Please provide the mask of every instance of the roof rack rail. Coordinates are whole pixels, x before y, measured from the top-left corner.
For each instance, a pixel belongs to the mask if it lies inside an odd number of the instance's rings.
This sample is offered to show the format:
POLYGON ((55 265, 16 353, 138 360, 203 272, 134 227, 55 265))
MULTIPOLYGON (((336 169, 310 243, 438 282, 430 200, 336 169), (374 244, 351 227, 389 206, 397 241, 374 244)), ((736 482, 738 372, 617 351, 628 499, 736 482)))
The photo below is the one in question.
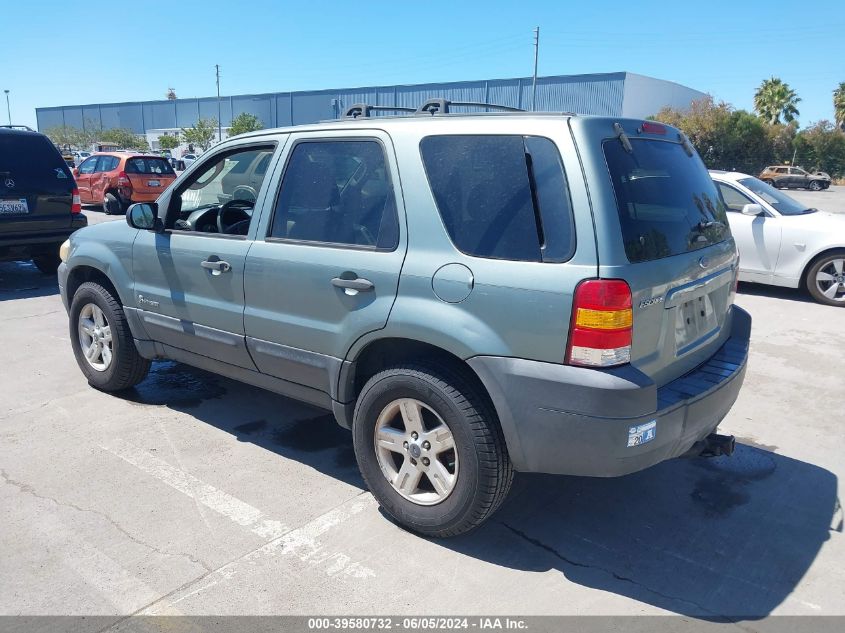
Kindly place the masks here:
POLYGON ((480 107, 509 112, 526 112, 522 109, 503 105, 478 102, 469 102, 451 101, 444 98, 436 98, 434 99, 429 99, 416 110, 415 114, 419 115, 424 114, 432 115, 437 114, 448 114, 452 106, 480 107))
POLYGON ((4 125, 0 125, 0 128, 15 129, 23 130, 28 131, 35 131, 30 127, 26 125, 2 124, 4 125))
POLYGON ((410 107, 388 106, 379 106, 362 103, 357 103, 347 108, 342 118, 346 119, 369 118, 372 111, 384 111, 415 112, 416 110, 410 107))

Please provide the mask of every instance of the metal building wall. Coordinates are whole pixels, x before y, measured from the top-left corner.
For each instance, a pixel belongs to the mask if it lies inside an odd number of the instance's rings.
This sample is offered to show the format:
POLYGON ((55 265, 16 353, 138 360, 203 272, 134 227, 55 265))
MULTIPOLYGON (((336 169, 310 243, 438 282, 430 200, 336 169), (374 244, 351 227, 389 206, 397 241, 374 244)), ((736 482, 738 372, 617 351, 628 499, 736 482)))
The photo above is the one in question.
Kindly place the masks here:
MULTIPOLYGON (((415 108, 429 98, 444 97, 451 100, 494 103, 527 109, 531 109, 531 77, 411 85, 229 96, 221 98, 221 120, 225 126, 240 112, 255 114, 267 128, 307 123, 338 117, 348 106, 359 102, 415 108)), ((536 109, 542 111, 566 111, 582 114, 629 115, 627 103, 633 112, 662 99, 678 101, 686 92, 700 94, 685 87, 640 76, 620 73, 539 77, 537 86, 536 109), (626 75, 639 96, 630 101, 627 94, 626 75)), ((40 108, 36 110, 39 130, 62 125, 81 127, 91 121, 105 128, 122 127, 140 134, 152 129, 166 129, 192 126, 200 118, 218 118, 218 106, 216 97, 186 99, 40 108)))

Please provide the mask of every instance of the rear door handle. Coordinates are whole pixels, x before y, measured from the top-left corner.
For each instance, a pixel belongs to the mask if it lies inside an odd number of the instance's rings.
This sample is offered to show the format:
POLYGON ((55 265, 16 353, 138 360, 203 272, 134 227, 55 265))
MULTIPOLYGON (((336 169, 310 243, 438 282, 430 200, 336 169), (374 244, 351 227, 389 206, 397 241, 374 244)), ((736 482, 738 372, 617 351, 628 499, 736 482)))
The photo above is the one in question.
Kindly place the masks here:
POLYGON ((217 273, 227 272, 231 270, 231 266, 228 262, 221 260, 206 260, 201 262, 201 266, 206 269, 210 270, 217 273))
POLYGON ((348 291, 362 292, 365 291, 370 291, 374 289, 374 284, 369 280, 362 278, 348 278, 336 277, 331 280, 332 285, 339 288, 343 288, 349 294, 354 294, 348 291))

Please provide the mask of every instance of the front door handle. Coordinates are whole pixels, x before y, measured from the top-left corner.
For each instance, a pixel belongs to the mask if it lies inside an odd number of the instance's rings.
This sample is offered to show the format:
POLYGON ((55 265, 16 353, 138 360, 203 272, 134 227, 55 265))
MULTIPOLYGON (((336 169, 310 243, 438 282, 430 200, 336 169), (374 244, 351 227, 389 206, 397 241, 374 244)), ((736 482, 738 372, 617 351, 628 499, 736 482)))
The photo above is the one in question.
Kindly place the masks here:
POLYGON ((369 280, 362 278, 350 278, 336 277, 331 280, 332 285, 339 288, 343 288, 348 294, 353 294, 364 291, 370 291, 374 289, 374 284, 369 280))
POLYGON ((221 260, 206 260, 201 262, 201 266, 204 268, 212 271, 212 273, 220 273, 227 272, 231 270, 231 266, 228 262, 221 260))

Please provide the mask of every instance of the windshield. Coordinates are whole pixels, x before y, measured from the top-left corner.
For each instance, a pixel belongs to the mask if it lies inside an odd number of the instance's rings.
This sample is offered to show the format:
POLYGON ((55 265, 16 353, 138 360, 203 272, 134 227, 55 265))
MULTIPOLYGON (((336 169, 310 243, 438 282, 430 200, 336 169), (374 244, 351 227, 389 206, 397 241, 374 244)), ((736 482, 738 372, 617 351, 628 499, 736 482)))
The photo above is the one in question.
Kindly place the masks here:
POLYGON ((604 143, 604 151, 615 194, 625 250, 630 262, 650 261, 703 248, 728 239, 730 235, 724 203, 706 169, 697 156, 688 156, 680 143, 631 138, 632 151, 627 153, 621 142, 615 140, 604 143))
POLYGON ((783 215, 800 215, 817 211, 799 202, 777 189, 766 183, 754 177, 747 178, 738 180, 738 182, 768 203, 777 211, 783 215))

